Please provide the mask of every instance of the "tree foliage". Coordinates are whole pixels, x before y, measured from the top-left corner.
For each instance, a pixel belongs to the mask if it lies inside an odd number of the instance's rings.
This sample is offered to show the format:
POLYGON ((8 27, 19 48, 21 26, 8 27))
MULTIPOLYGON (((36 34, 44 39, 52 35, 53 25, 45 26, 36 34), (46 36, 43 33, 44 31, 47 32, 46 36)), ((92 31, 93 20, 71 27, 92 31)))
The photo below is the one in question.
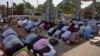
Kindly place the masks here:
POLYGON ((73 1, 71 0, 68 2, 63 3, 63 2, 58 5, 59 12, 60 11, 63 13, 71 13, 73 10, 74 12, 74 10, 76 7, 76 3, 73 1))
POLYGON ((96 9, 97 13, 99 13, 100 15, 100 2, 97 2, 96 5, 96 9))
POLYGON ((34 9, 34 7, 28 2, 24 2, 26 3, 21 3, 17 5, 18 4, 14 3, 13 4, 12 8, 13 7, 14 14, 21 14, 19 15, 23 14, 24 10, 27 9, 34 9))
POLYGON ((34 9, 38 12, 43 12, 43 5, 41 4, 39 5, 37 5, 39 6, 34 9))

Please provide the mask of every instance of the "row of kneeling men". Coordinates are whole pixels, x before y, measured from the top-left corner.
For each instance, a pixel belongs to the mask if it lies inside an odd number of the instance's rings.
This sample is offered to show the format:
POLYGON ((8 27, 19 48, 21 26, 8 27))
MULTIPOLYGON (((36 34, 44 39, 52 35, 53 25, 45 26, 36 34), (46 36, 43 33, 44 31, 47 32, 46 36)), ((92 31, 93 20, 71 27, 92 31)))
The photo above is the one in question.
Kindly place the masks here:
MULTIPOLYGON (((26 45, 28 50, 32 50, 33 52, 33 54, 37 54, 37 53, 41 56, 55 56, 56 52, 56 50, 52 47, 54 46, 50 45, 49 40, 45 37, 37 35, 34 33, 30 33, 26 35, 23 39, 20 39, 20 38, 17 33, 14 29, 8 26, 6 26, 2 29, 2 33, 1 34, 3 38, 3 43, 5 50, 5 51, 7 54, 7 56, 13 56, 13 54, 22 49, 23 49, 26 45)), ((21 55, 17 54, 15 55, 19 55, 19 56, 21 55)), ((32 56, 30 55, 29 55, 27 56, 32 56)), ((24 56, 24 53, 23 54, 24 56)))
MULTIPOLYGON (((81 36, 81 37, 84 36, 84 38, 89 39, 92 38, 94 34, 97 34, 99 30, 100 31, 100 27, 99 27, 100 24, 98 23, 97 25, 95 22, 94 24, 91 24, 91 21, 88 22, 79 21, 78 25, 77 22, 73 21, 68 24, 59 24, 59 25, 57 25, 53 23, 45 22, 44 21, 38 22, 38 23, 37 25, 40 28, 48 30, 49 35, 51 36, 52 35, 52 36, 56 36, 63 39, 63 40, 68 40, 70 38, 71 41, 73 39, 74 41, 78 42, 78 40, 74 40, 74 39, 79 39, 79 38, 75 38, 75 37, 73 37, 72 35, 78 35, 81 36), (95 26, 95 27, 94 27, 95 26), (77 34, 76 34, 77 33, 77 34)), ((30 29, 34 28, 34 27, 30 27, 30 29)), ((27 23, 22 24, 23 25, 27 23)), ((33 25, 34 23, 32 23, 33 25)), ((25 22, 25 21, 22 21, 25 22)), ((32 22, 32 21, 31 22, 32 22)), ((27 24, 28 25, 28 24, 27 24)), ((29 26, 28 26, 29 27, 29 26)), ((24 27, 25 28, 25 27, 24 27)), ((26 28, 27 29, 27 28, 26 28)))
POLYGON ((51 23, 43 21, 34 22, 29 20, 19 20, 17 23, 17 25, 23 27, 25 30, 30 32, 31 30, 32 32, 32 28, 37 27, 41 29, 46 29, 47 30, 55 25, 54 23, 51 23))
POLYGON ((99 24, 100 25, 98 22, 93 28, 91 24, 92 23, 86 23, 88 22, 84 23, 76 24, 74 22, 70 22, 70 24, 64 24, 62 23, 58 25, 56 25, 53 27, 52 27, 48 30, 48 34, 51 36, 59 38, 65 40, 63 41, 67 41, 67 40, 71 42, 78 42, 80 39, 82 37, 86 39, 89 39, 93 38, 94 34, 95 34, 99 33, 100 29, 100 28, 99 24), (96 29, 93 29, 94 28, 96 29))

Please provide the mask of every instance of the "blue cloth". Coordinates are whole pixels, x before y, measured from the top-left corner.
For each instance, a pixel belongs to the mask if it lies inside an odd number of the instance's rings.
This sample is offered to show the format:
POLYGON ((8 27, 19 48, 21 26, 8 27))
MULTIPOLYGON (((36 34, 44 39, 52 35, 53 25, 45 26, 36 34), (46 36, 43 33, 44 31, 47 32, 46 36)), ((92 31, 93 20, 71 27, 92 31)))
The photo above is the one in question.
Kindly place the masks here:
POLYGON ((86 39, 90 39, 92 34, 92 31, 90 30, 85 30, 83 31, 83 35, 84 35, 86 39))
POLYGON ((16 32, 12 29, 9 29, 5 30, 2 34, 2 35, 4 38, 11 34, 16 34, 14 35, 18 36, 16 32))
POLYGON ((22 27, 24 27, 29 23, 24 23, 23 22, 22 27))
POLYGON ((66 31, 61 31, 60 35, 59 33, 59 38, 61 38, 61 35, 66 31))
POLYGON ((34 26, 34 24, 27 24, 25 27, 26 30, 29 30, 33 28, 34 26))
POLYGON ((37 37, 38 36, 34 33, 30 33, 25 37, 24 42, 26 44, 30 43, 33 39, 37 37))
POLYGON ((9 48, 10 48, 17 44, 21 44, 23 47, 23 43, 17 38, 14 39, 6 43, 4 46, 6 49, 9 48))
POLYGON ((8 36, 5 38, 4 37, 3 44, 5 44, 14 39, 18 37, 15 35, 10 35, 8 36))

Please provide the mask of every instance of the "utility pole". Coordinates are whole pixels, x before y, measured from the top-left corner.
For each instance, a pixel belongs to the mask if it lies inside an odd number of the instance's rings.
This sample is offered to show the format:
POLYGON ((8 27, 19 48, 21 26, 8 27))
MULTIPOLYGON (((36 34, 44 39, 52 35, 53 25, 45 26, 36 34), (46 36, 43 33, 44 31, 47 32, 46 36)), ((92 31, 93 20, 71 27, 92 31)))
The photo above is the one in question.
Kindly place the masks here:
POLYGON ((37 5, 39 5, 39 4, 38 0, 35 1, 37 1, 37 5))
POLYGON ((11 0, 12 4, 12 19, 13 17, 13 0, 11 0))
POLYGON ((7 17, 8 19, 9 11, 9 2, 7 0, 7 17))
POLYGON ((77 0, 77 4, 76 11, 76 19, 80 19, 80 17, 81 8, 80 4, 81 6, 80 0, 77 0))
POLYGON ((4 18, 4 13, 5 15, 4 11, 5 13, 4 9, 5 11, 4 6, 3 4, 2 6, 2 12, 3 10, 2 14, 2 18, 4 18))
POLYGON ((92 9, 92 18, 95 19, 96 7, 96 0, 93 0, 92 9))

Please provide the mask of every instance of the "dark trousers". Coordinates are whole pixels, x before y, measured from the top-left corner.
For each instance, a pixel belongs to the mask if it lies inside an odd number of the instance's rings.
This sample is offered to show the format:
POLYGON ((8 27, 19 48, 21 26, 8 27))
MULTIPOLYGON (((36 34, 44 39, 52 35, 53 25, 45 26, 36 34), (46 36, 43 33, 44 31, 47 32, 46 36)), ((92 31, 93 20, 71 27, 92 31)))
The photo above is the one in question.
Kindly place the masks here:
POLYGON ((61 35, 66 31, 63 31, 59 34, 59 38, 61 38, 61 35))
POLYGON ((36 55, 37 53, 41 56, 43 56, 44 53, 47 53, 51 50, 49 46, 46 47, 41 50, 36 51, 38 50, 33 50, 36 55))
POLYGON ((13 54, 14 53, 19 50, 23 47, 21 44, 17 44, 12 47, 5 50, 5 51, 7 55, 8 56, 12 56, 13 54))
POLYGON ((41 39, 41 37, 36 37, 36 38, 32 40, 29 44, 26 45, 28 45, 28 49, 33 49, 33 44, 37 42, 37 41, 41 39))
POLYGON ((56 29, 54 30, 50 33, 48 33, 50 37, 51 36, 56 32, 56 29))

